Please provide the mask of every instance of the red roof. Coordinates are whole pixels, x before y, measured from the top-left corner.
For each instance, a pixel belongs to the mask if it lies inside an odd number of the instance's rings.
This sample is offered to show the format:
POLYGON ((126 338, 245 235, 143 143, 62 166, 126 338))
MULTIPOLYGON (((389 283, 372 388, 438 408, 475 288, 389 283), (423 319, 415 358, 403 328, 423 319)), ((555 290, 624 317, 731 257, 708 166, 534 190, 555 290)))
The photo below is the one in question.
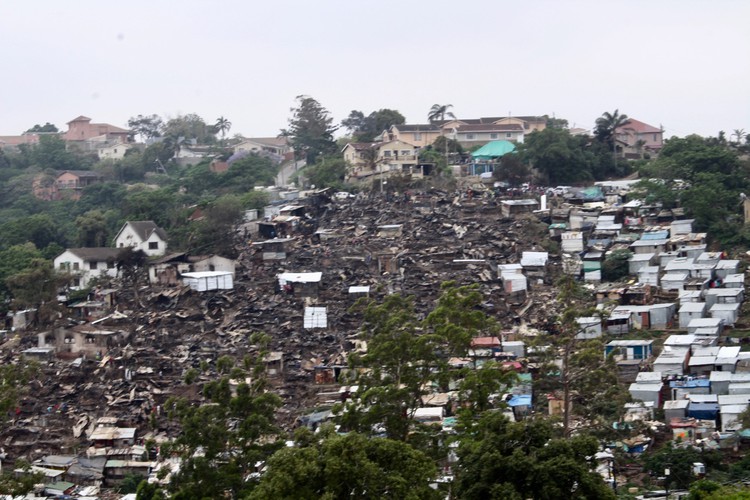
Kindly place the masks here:
POLYGON ((472 339, 471 343, 471 347, 481 347, 485 348, 492 347, 500 347, 501 343, 498 337, 492 336, 487 337, 476 337, 472 339))
POLYGON ((663 131, 659 128, 657 128, 640 121, 633 119, 629 119, 616 129, 619 131, 632 130, 638 133, 660 133, 663 131))

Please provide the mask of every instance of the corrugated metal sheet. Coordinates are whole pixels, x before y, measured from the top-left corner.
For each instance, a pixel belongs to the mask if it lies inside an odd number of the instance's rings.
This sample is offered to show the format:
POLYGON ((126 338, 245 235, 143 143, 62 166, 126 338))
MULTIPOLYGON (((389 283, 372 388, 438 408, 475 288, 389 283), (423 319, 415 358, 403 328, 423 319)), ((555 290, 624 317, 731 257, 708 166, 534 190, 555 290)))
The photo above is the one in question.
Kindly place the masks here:
POLYGON ((327 328, 327 307, 306 307, 304 314, 304 329, 321 328, 327 328))

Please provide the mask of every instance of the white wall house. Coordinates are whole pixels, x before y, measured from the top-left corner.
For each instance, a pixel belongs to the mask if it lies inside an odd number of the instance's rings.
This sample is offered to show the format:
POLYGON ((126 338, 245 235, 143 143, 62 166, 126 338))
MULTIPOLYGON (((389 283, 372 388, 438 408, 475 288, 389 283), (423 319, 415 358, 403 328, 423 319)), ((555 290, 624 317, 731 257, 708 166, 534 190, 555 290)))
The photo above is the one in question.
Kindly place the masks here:
POLYGON ((117 248, 122 248, 128 246, 142 250, 147 256, 160 256, 165 254, 167 249, 167 236, 166 232, 152 221, 127 221, 117 234, 114 241, 117 248))
POLYGON ((76 248, 68 249, 60 255, 54 259, 54 265, 56 270, 61 273, 68 273, 72 276, 71 289, 82 289, 88 287, 92 279, 101 276, 116 277, 117 273, 115 260, 120 250, 116 248, 102 247, 100 248, 76 248))

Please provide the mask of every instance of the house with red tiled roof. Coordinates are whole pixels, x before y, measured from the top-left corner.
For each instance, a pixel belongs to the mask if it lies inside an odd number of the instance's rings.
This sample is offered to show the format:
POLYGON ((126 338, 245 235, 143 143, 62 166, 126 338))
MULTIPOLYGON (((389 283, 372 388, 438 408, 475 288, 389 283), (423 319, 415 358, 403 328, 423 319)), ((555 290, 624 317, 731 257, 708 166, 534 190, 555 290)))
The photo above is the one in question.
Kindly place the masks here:
POLYGON ((75 143, 84 146, 84 149, 89 150, 97 149, 104 144, 127 143, 130 131, 116 126, 105 123, 91 123, 91 118, 84 116, 80 116, 68 122, 68 130, 62 136, 65 141, 75 143))
POLYGON ((663 146, 663 131, 662 129, 631 118, 626 121, 615 130, 616 139, 618 143, 618 147, 621 147, 625 155, 640 155, 647 151, 658 153, 663 146))
POLYGON ((34 133, 25 133, 20 135, 6 136, 0 136, 0 149, 5 149, 16 148, 21 145, 25 144, 30 145, 35 145, 39 143, 40 134, 34 133))
POLYGON ((55 180, 55 186, 57 193, 54 199, 58 199, 67 198, 75 200, 80 199, 84 188, 93 184, 98 183, 103 181, 103 176, 95 171, 71 170, 67 170, 60 173, 55 180))

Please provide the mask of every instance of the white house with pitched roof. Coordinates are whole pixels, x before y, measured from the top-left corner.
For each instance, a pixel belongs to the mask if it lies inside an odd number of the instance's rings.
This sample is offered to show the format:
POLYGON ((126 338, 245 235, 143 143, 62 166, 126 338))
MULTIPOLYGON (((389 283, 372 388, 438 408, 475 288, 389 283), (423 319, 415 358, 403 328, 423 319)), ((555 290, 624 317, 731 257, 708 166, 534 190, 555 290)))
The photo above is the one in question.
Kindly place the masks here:
POLYGON ((148 256, 160 256, 165 254, 167 249, 167 233, 152 221, 127 221, 114 238, 116 248, 122 248, 129 246, 141 250, 148 256))

